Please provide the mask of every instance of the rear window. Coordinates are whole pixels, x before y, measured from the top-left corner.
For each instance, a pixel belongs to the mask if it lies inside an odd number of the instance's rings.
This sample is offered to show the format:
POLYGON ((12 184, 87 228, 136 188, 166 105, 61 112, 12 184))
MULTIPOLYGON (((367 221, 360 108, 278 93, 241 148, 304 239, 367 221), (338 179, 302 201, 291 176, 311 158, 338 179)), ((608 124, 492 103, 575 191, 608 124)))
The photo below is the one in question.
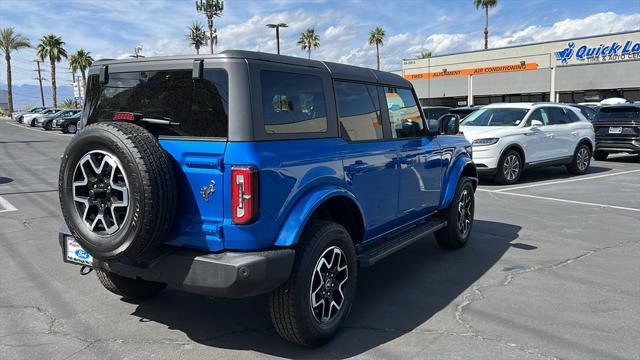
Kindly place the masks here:
POLYGON ((192 70, 143 71, 116 73, 109 73, 108 83, 101 85, 97 76, 90 76, 85 107, 88 124, 101 121, 111 121, 116 112, 131 112, 140 114, 144 118, 162 120, 166 120, 168 124, 145 124, 155 135, 201 137, 227 137, 228 127, 228 75, 223 69, 204 69, 202 80, 192 79, 192 70))
POLYGON ((319 76, 313 75, 264 70, 261 74, 262 108, 265 131, 268 134, 322 133, 327 132, 327 126, 326 103, 322 80, 319 76))
POLYGON ((636 107, 602 107, 596 116, 596 120, 618 121, 640 120, 640 108, 636 107))

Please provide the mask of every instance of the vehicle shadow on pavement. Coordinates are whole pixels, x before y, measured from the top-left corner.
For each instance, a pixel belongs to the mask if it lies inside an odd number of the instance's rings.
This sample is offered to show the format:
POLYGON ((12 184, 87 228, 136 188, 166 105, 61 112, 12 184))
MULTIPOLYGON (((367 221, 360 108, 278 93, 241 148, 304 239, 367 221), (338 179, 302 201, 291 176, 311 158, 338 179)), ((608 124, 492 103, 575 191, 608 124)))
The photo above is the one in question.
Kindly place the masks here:
MULTIPOLYGON (((545 167, 541 168, 527 169, 523 172, 519 181, 514 186, 530 184, 543 181, 556 180, 563 180, 576 177, 594 175, 612 170, 611 168, 602 166, 592 166, 589 167, 588 172, 584 175, 574 175, 569 173, 564 166, 545 167)), ((481 176, 480 179, 480 184, 485 186, 496 187, 505 186, 495 183, 491 177, 481 176)))
MULTIPOLYGON (((183 332, 193 341, 203 345, 226 349, 255 351, 260 353, 291 358, 344 358, 357 355, 393 340, 418 328, 424 331, 442 330, 442 324, 430 326, 429 319, 455 300, 496 263, 511 246, 511 242, 519 237, 520 226, 488 221, 475 220, 471 241, 465 248, 455 251, 446 251, 439 248, 431 236, 381 261, 373 267, 360 270, 355 303, 344 327, 332 341, 320 348, 309 349, 290 344, 280 338, 272 327, 268 312, 268 296, 260 296, 240 300, 226 299, 216 299, 170 290, 155 298, 139 304, 132 315, 140 317, 140 321, 154 321, 183 332)), ((444 322, 455 328, 456 324, 453 312, 443 316, 451 317, 444 322)))

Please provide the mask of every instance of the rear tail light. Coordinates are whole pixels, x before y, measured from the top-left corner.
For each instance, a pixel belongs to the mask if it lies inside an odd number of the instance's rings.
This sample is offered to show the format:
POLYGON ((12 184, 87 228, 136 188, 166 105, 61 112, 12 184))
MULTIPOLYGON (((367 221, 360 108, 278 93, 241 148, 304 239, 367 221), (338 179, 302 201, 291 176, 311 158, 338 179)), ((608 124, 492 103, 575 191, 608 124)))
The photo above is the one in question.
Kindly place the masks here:
POLYGON ((142 118, 142 115, 137 113, 129 112, 116 112, 113 117, 114 122, 115 121, 134 121, 139 119, 142 118))
POLYGON ((258 170, 253 166, 233 166, 231 172, 231 195, 232 217, 233 223, 238 224, 247 224, 255 220, 258 216, 259 200, 258 170))

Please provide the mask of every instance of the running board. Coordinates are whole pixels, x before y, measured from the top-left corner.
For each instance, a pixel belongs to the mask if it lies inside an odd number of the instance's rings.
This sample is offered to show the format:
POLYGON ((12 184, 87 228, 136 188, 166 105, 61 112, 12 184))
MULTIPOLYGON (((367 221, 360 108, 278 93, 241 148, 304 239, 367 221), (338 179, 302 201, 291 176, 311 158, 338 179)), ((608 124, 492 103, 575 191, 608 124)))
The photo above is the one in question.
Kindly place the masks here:
POLYGON ((362 253, 358 255, 358 261, 361 267, 367 267, 388 256, 440 229, 446 227, 447 222, 441 219, 431 218, 397 235, 390 237, 371 247, 365 249, 362 253))

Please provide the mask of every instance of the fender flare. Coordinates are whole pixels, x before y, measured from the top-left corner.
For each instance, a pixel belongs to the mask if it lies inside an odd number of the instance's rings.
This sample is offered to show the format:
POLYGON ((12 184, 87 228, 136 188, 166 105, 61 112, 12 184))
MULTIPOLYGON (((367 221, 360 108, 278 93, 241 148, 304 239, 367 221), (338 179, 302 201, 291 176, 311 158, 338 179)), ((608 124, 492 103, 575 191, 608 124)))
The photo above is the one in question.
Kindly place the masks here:
POLYGON ((306 224, 311 216, 318 207, 327 200, 337 196, 343 196, 352 200, 357 206, 364 223, 364 214, 361 207, 352 193, 341 187, 333 185, 323 185, 312 189, 300 198, 289 212, 275 241, 274 246, 283 247, 290 247, 297 244, 306 224))
POLYGON ((474 184, 474 188, 477 187, 478 181, 478 177, 476 167, 472 160, 466 156, 460 156, 455 159, 454 164, 450 167, 446 181, 445 188, 440 208, 443 209, 448 207, 452 200, 456 190, 458 182, 464 170, 467 166, 471 166, 473 170, 474 176, 470 177, 474 184))

